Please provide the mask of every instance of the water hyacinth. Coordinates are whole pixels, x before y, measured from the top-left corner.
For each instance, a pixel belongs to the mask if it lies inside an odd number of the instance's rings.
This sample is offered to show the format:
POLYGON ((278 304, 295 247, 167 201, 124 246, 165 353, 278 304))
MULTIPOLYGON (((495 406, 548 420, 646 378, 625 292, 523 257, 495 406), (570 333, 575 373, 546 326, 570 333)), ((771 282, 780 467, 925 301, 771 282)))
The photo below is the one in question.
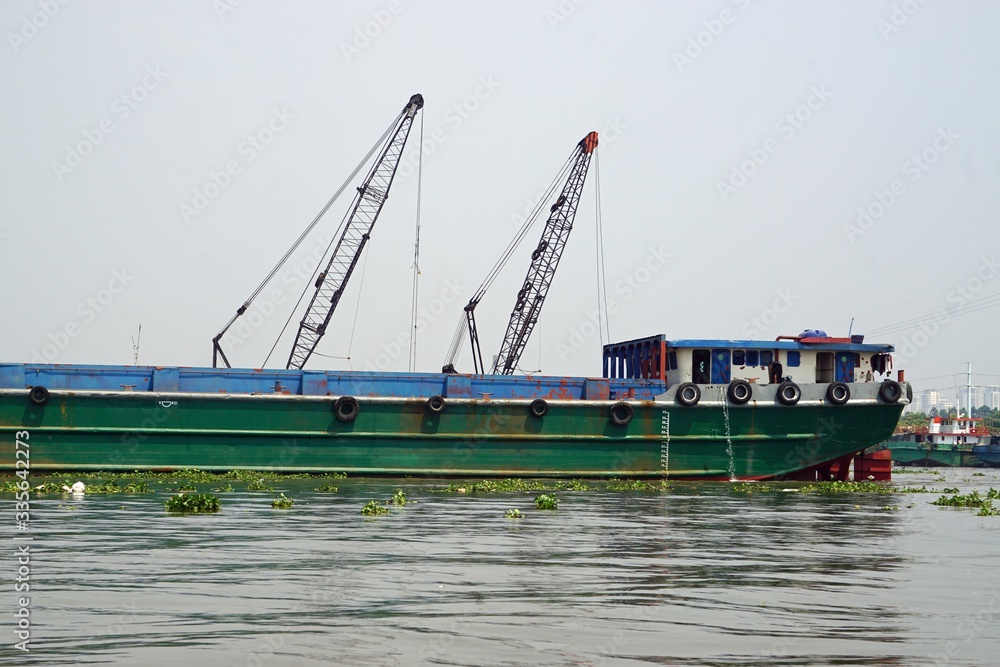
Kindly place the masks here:
POLYGON ((371 500, 361 509, 361 514, 365 516, 374 516, 387 514, 389 513, 389 509, 380 505, 377 501, 371 500))
POLYGON ((182 493, 171 497, 165 503, 166 510, 171 513, 212 513, 220 511, 221 505, 217 497, 209 494, 186 494, 182 493))
POLYGON ((285 496, 283 492, 280 495, 272 500, 272 508, 279 509, 291 509, 294 504, 294 500, 285 496))
POLYGON ((545 494, 541 494, 534 499, 536 508, 542 510, 557 510, 559 502, 555 496, 545 494))

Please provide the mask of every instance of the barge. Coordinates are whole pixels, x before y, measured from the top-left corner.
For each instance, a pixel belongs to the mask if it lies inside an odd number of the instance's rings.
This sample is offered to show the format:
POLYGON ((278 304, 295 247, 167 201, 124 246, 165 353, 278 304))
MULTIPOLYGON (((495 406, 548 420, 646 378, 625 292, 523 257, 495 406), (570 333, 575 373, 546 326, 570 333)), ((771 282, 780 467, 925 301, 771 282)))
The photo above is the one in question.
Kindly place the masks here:
POLYGON ((812 469, 856 453, 889 437, 912 393, 907 383, 871 375, 873 367, 881 370, 892 346, 804 335, 777 341, 709 340, 668 340, 662 335, 604 346, 604 377, 576 377, 92 365, 0 364, 0 458, 13 469, 17 433, 29 433, 32 470, 105 470, 248 469, 279 472, 344 472, 362 475, 622 477, 684 479, 768 479, 812 469))

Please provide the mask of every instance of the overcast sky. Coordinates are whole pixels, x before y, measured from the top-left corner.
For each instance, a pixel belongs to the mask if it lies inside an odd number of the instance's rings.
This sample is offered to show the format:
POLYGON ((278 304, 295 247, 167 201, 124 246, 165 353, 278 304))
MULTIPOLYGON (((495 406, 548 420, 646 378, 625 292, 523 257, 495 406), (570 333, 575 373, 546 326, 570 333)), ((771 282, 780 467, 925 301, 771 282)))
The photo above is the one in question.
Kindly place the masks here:
MULTIPOLYGON (((764 338, 820 327, 832 335, 866 333, 868 341, 896 343, 898 363, 919 388, 949 388, 972 360, 977 384, 1000 384, 999 308, 988 307, 1000 292, 1000 122, 1000 5, 993 2, 596 2, 267 2, 263 0, 74 2, 5 0, 0 7, 2 54, 0 260, 4 360, 131 364, 133 336, 141 322, 140 364, 210 366, 212 338, 367 152, 414 92, 424 94, 420 306, 426 314, 418 337, 417 370, 439 371, 461 311, 536 199, 587 132, 600 132, 599 169, 611 338, 623 340, 661 333, 674 338, 764 338)), ((310 367, 407 370, 409 352, 396 341, 409 331, 418 178, 411 166, 403 167, 354 278, 310 367)), ((521 368, 552 374, 600 374, 601 336, 597 333, 596 164, 592 164, 574 230, 521 368)), ((351 202, 345 195, 255 306, 254 326, 232 332, 223 344, 235 366, 261 366, 312 271, 309 256, 326 245, 351 202)), ((484 356, 496 354, 540 225, 477 308, 484 356)), ((283 368, 292 342, 287 333, 267 365, 283 368)), ((407 160, 417 163, 419 123, 407 145, 407 160)), ((463 348, 458 370, 471 371, 469 351, 463 348)))

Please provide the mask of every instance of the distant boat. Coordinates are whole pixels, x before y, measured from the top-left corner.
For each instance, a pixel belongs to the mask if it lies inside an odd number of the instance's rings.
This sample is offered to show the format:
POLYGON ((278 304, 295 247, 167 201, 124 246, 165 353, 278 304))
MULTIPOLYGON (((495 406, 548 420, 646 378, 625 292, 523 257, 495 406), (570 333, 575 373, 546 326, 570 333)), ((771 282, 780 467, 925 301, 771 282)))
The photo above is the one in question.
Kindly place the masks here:
POLYGON ((910 465, 924 466, 969 467, 980 466, 983 462, 973 451, 975 447, 988 444, 990 440, 989 432, 983 427, 981 418, 955 417, 934 417, 929 420, 928 425, 907 433, 894 435, 886 445, 891 451, 894 464, 903 466, 910 465))
POLYGON ((986 465, 992 467, 1000 467, 1000 436, 992 436, 991 442, 978 444, 973 447, 973 454, 982 462, 986 465))

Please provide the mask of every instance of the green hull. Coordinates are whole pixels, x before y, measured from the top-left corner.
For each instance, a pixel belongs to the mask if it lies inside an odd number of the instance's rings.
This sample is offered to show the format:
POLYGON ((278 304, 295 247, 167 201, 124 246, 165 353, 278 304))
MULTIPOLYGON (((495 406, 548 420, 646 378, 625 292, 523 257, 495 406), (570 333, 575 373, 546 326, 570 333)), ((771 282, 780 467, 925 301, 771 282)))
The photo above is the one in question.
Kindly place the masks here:
POLYGON ((716 479, 762 479, 790 473, 857 452, 890 436, 904 406, 872 403, 838 406, 811 403, 788 407, 769 403, 736 407, 705 403, 689 408, 666 402, 631 401, 636 416, 625 426, 616 426, 608 418, 611 401, 551 400, 544 418, 530 415, 528 400, 448 399, 442 414, 429 413, 422 398, 360 398, 360 414, 348 424, 334 418, 330 397, 135 392, 54 392, 46 406, 31 405, 23 391, 0 392, 0 456, 9 469, 15 465, 15 432, 28 431, 31 470, 148 470, 194 468, 210 470, 333 471, 371 475, 653 477, 716 479))
POLYGON ((937 449, 931 450, 925 446, 919 447, 915 444, 896 442, 889 442, 888 446, 892 453, 892 460, 895 465, 905 466, 909 465, 924 466, 953 467, 977 467, 984 464, 971 452, 971 445, 967 450, 937 449))

